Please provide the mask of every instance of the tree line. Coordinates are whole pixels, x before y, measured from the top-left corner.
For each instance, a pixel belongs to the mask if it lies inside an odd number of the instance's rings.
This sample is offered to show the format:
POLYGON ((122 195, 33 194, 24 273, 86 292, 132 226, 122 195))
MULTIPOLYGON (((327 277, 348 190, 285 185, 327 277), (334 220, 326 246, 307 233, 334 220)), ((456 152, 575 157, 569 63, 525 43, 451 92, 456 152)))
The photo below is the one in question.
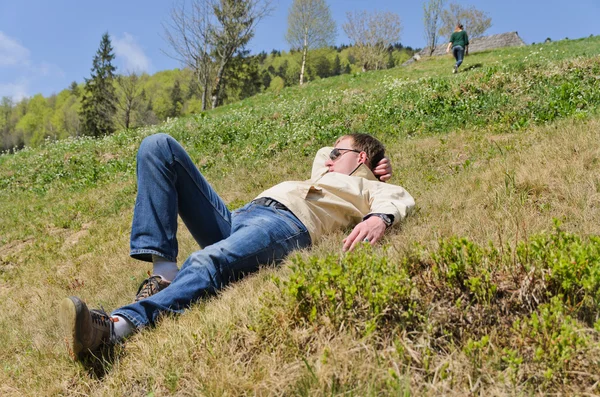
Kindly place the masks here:
MULTIPOLYGON (((107 93, 114 90, 113 108, 105 101, 95 106, 91 94, 86 91, 86 83, 73 82, 69 87, 47 98, 40 94, 18 101, 3 96, 0 101, 0 150, 18 149, 24 146, 36 146, 48 139, 53 140, 82 135, 100 136, 121 128, 136 128, 161 122, 168 118, 194 114, 202 112, 202 89, 193 71, 188 68, 159 71, 152 75, 144 73, 118 73, 113 70, 111 83, 107 85, 93 84, 89 87, 97 92, 107 93), (82 117, 84 103, 88 104, 88 118, 82 117), (89 122, 90 118, 97 121, 97 126, 89 122)), ((263 92, 276 91, 299 84, 301 52, 296 51, 273 50, 250 56, 247 50, 237 52, 224 73, 220 104, 228 104, 263 92)), ((361 71, 362 67, 354 54, 352 46, 340 45, 310 51, 305 72, 305 82, 361 71)), ((415 51, 398 43, 389 46, 386 67, 394 67, 409 59, 415 51)))
MULTIPOLYGON (((394 67, 409 59, 416 50, 400 44, 402 28, 400 16, 392 12, 362 11, 348 12, 342 28, 351 43, 335 46, 337 28, 326 0, 294 0, 288 12, 288 28, 285 36, 291 51, 274 50, 253 55, 246 49, 258 23, 273 10, 271 0, 176 0, 163 26, 163 35, 168 46, 164 52, 181 63, 183 68, 149 75, 126 71, 119 74, 113 64, 114 56, 109 34, 105 32, 93 60, 90 77, 82 84, 73 82, 69 88, 47 98, 40 94, 18 101, 5 97, 0 100, 0 149, 5 150, 38 145, 44 141, 82 135, 101 136, 112 133, 119 128, 134 128, 157 123, 171 117, 193 114, 266 91, 277 91, 285 87, 343 74, 394 67)), ((456 19, 467 15, 462 7, 452 3, 447 10, 456 14, 444 14, 444 0, 429 0, 424 9, 426 32, 432 28, 427 16, 436 10, 446 22, 435 22, 435 30, 439 36, 456 19)))

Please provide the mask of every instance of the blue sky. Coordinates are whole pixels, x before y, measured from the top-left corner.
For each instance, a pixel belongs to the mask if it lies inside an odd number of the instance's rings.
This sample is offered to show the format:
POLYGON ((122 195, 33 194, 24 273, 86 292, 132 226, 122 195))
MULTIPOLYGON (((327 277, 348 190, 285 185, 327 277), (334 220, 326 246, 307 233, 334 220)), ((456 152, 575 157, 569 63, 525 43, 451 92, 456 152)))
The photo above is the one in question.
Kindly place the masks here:
MULTIPOLYGON (((162 37, 162 24, 167 18, 174 0, 106 0, 102 1, 72 0, 0 0, 0 97, 9 96, 18 99, 38 93, 48 96, 65 88, 73 81, 81 82, 89 76, 93 58, 104 32, 109 31, 116 54, 115 64, 121 72, 132 70, 154 73, 161 70, 172 69, 181 66, 161 51, 169 48, 162 37)), ((472 5, 488 13, 493 18, 489 34, 516 31, 526 43, 541 42, 548 36, 555 40, 567 38, 573 39, 600 34, 600 0, 548 0, 544 1, 522 0, 447 0, 472 5)), ((423 0, 328 0, 331 10, 338 27, 338 43, 349 43, 340 26, 346 20, 346 12, 356 10, 392 11, 400 15, 403 26, 401 42, 406 46, 424 47, 422 16, 423 0)), ((275 49, 289 50, 284 38, 287 22, 287 13, 292 0, 275 0, 275 9, 271 16, 261 22, 249 47, 253 53, 275 49)))

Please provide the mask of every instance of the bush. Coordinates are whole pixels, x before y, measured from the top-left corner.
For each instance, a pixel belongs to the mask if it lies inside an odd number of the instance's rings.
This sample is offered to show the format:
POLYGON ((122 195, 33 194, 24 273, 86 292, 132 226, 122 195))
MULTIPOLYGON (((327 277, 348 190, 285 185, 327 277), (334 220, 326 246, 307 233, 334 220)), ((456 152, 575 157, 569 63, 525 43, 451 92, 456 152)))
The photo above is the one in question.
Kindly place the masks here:
POLYGON ((526 270, 533 273, 532 277, 538 280, 546 280, 545 289, 548 297, 559 296, 579 313, 581 317, 591 324, 597 319, 600 302, 600 237, 592 236, 585 240, 578 236, 566 232, 560 229, 560 224, 556 221, 554 234, 543 234, 532 237, 530 241, 520 243, 517 248, 517 255, 519 262, 523 264, 526 270))
POLYGON ((289 280, 284 283, 285 287, 284 292, 291 298, 292 306, 297 307, 295 318, 297 322, 306 323, 330 324, 333 328, 348 327, 366 335, 376 329, 399 326, 403 328, 409 328, 414 325, 418 318, 417 301, 411 297, 414 286, 402 264, 392 263, 384 256, 374 255, 371 247, 362 247, 346 255, 329 255, 325 257, 311 257, 304 261, 300 256, 294 257, 292 268, 293 272, 289 280))
POLYGON ((530 358, 534 363, 541 364, 544 375, 547 380, 551 380, 555 377, 579 365, 573 360, 584 355, 589 341, 583 330, 572 317, 565 313, 565 309, 561 297, 553 297, 550 302, 540 306, 537 312, 532 313, 529 317, 522 320, 516 320, 513 325, 517 338, 526 342, 527 346, 524 350, 529 352, 530 358))

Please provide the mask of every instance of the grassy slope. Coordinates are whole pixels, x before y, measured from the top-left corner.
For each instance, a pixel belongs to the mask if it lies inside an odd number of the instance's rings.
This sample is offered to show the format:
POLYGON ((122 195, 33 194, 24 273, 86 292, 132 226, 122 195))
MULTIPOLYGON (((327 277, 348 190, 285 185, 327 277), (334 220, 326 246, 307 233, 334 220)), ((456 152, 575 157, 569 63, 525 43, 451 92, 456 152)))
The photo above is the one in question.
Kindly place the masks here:
MULTIPOLYGON (((403 68, 337 78, 259 96, 204 114, 133 132, 124 131, 98 142, 86 139, 62 142, 0 158, 0 327, 1 353, 0 394, 189 394, 394 394, 401 390, 426 393, 482 391, 500 394, 557 390, 598 393, 598 313, 593 271, 555 280, 553 271, 513 252, 515 244, 552 227, 552 218, 561 219, 563 229, 586 236, 600 234, 597 127, 600 96, 599 37, 476 54, 466 58, 464 74, 450 75, 451 59, 432 59, 403 68), (179 317, 133 337, 117 359, 94 372, 66 358, 54 309, 62 297, 75 294, 108 310, 129 302, 147 267, 128 258, 128 234, 135 193, 135 152, 143 136, 163 130, 178 138, 233 209, 280 180, 306 178, 314 150, 349 129, 370 130, 386 142, 395 168, 395 183, 405 186, 415 197, 419 206, 414 216, 388 237, 385 247, 339 259, 341 232, 294 260, 295 266, 261 272, 179 317), (380 304, 411 316, 397 318, 386 312, 374 318, 373 298, 364 298, 365 307, 349 307, 313 301, 317 317, 296 309, 298 295, 289 287, 314 259, 321 258, 320 269, 345 263, 356 268, 383 272, 365 274, 392 283, 408 283, 409 294, 397 298, 394 290, 380 304), (462 262, 451 253, 483 250, 457 277, 454 265, 462 262), (445 240, 455 235, 465 236, 480 249, 459 242, 444 252, 445 240), (502 248, 502 259, 483 251, 488 241, 502 248), (404 279, 380 277, 388 265, 404 279), (564 310, 550 305, 552 295, 565 299, 564 310), (590 282, 572 290, 562 284, 579 279, 590 282), (276 283, 271 275, 283 280, 293 277, 291 284, 276 283), (484 288, 472 288, 475 278, 484 288)), ((180 259, 197 248, 183 227, 180 259)), ((324 289, 344 290, 343 279, 324 289)), ((324 277, 318 273, 306 283, 315 284, 324 277)), ((588 255, 586 265, 599 267, 588 255)))

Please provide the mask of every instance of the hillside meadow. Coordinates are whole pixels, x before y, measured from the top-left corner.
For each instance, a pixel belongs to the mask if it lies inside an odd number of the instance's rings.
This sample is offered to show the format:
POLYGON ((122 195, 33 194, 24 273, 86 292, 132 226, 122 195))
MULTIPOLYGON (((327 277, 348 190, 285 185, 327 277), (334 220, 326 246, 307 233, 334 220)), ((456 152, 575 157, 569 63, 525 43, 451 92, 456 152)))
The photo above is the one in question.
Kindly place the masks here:
MULTIPOLYGON (((0 156, 0 384, 0 395, 229 395, 461 395, 600 394, 600 78, 600 36, 471 54, 458 75, 451 75, 451 57, 430 59, 384 71, 345 75, 262 94, 211 111, 174 119, 157 126, 118 132, 102 139, 81 138, 62 140, 0 156), (395 171, 391 183, 402 185, 416 198, 416 210, 401 226, 390 230, 382 244, 343 254, 340 243, 348 231, 340 231, 308 250, 292 255, 280 268, 267 267, 177 317, 165 317, 157 328, 144 330, 100 358, 77 364, 67 356, 57 318, 57 305, 65 296, 78 295, 92 307, 115 308, 130 302, 150 267, 129 258, 129 231, 135 197, 135 153, 143 137, 158 132, 170 133, 182 143, 206 177, 233 210, 254 198, 261 191, 281 181, 308 178, 314 152, 348 131, 369 131, 385 142, 395 171)), ((181 223, 179 263, 198 248, 181 223)))

